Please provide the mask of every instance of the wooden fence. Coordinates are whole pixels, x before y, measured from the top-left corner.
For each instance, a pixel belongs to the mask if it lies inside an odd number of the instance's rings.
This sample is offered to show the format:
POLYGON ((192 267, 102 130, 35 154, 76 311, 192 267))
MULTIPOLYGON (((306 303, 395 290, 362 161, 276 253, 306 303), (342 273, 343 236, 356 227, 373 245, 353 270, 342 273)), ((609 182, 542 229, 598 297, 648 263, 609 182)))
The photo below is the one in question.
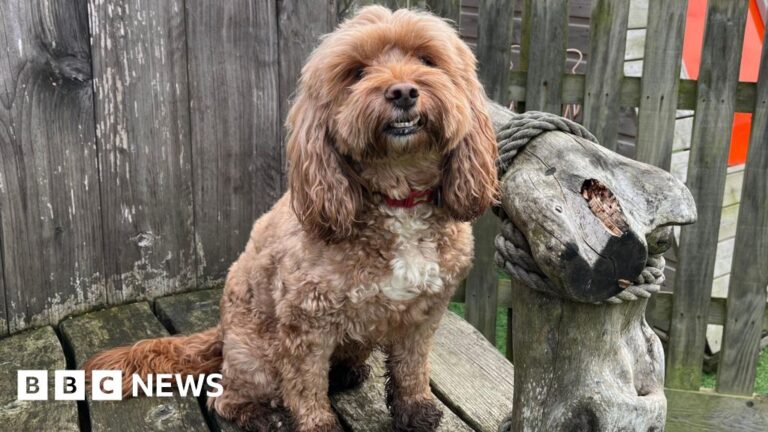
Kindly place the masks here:
POLYGON ((300 67, 320 36, 334 27, 337 13, 328 0, 227 0, 222 2, 203 0, 1 0, 0 5, 0 155, 0 334, 58 321, 62 316, 96 307, 200 287, 219 281, 244 247, 253 220, 269 208, 283 192, 282 122, 300 67))
MULTIPOLYGON (((219 281, 244 245, 253 220, 269 208, 284 189, 282 123, 300 66, 321 34, 327 32, 354 2, 343 0, 229 0, 221 2, 202 0, 1 0, 0 5, 0 44, 7 48, 0 55, 0 219, 0 334, 58 321, 63 316, 96 307, 206 286, 219 281)), ((706 324, 726 325, 717 389, 724 394, 752 394, 760 334, 768 325, 765 313, 768 255, 768 55, 763 55, 759 84, 737 82, 747 0, 709 0, 707 26, 699 81, 679 79, 686 1, 650 0, 642 78, 624 77, 622 66, 630 0, 592 0, 589 62, 585 75, 566 74, 567 0, 523 0, 521 41, 512 41, 515 10, 506 0, 471 1, 477 12, 476 52, 482 81, 492 99, 527 109, 560 113, 563 104, 581 104, 585 123, 607 148, 616 149, 619 108, 632 106, 638 113, 637 159, 669 169, 676 109, 696 110, 687 182, 698 204, 699 222, 680 232, 674 294, 658 295, 649 311, 649 320, 664 321, 670 330, 666 384, 673 389, 699 390, 706 324), (711 303, 710 295, 733 112, 753 112, 753 132, 744 178, 728 300, 711 303), (514 71, 508 71, 511 44, 519 42, 522 50, 514 71)), ((493 341, 497 306, 509 307, 512 287, 499 282, 493 260, 494 217, 486 216, 476 223, 477 263, 457 299, 466 302, 466 318, 493 341)), ((390 1, 388 6, 422 5, 459 22, 460 1, 390 1)))
MULTIPOLYGON (((629 0, 592 0, 590 54, 586 75, 570 75, 565 70, 568 3, 556 0, 524 0, 521 59, 509 76, 490 81, 486 75, 502 73, 500 69, 484 70, 485 58, 479 42, 478 55, 486 86, 502 103, 512 99, 525 109, 561 113, 563 104, 580 104, 584 110, 583 122, 606 147, 616 149, 619 107, 635 107, 638 114, 637 159, 669 170, 677 108, 695 111, 687 184, 698 204, 699 222, 681 229, 676 254, 673 292, 656 296, 648 312, 649 321, 664 322, 669 330, 666 378, 671 411, 691 409, 690 400, 699 405, 688 414, 702 414, 690 425, 710 425, 703 414, 733 404, 733 400, 699 392, 707 324, 723 324, 725 329, 721 359, 717 379, 717 394, 752 395, 761 333, 768 329, 765 311, 768 280, 768 100, 768 44, 763 47, 759 83, 739 82, 739 66, 748 7, 748 0, 709 0, 699 80, 679 80, 687 1, 650 0, 642 78, 624 77, 623 64, 629 0), (710 298, 734 111, 753 113, 751 140, 743 183, 728 299, 714 301, 710 298)), ((469 278, 463 298, 467 304, 467 318, 490 339, 494 339, 496 306, 508 307, 513 290, 508 283, 492 284, 475 275, 480 284, 469 278)), ((511 25, 510 16, 496 12, 483 16, 495 2, 480 2, 480 35, 484 22, 496 29, 511 25)), ((473 275, 493 272, 492 267, 473 269, 473 275)), ((480 254, 491 252, 480 243, 480 254)), ((495 58, 493 65, 509 63, 495 58)), ((509 56, 509 50, 492 54, 509 56)), ((732 412, 715 415, 728 417, 732 412)))

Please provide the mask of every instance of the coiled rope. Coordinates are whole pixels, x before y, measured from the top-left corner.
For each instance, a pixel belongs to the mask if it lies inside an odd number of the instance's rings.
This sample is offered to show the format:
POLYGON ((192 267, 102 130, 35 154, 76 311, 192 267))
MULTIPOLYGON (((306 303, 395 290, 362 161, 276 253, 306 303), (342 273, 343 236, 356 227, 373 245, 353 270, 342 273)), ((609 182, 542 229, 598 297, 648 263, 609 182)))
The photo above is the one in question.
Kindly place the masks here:
MULTIPOLYGON (((570 120, 550 113, 531 111, 521 114, 515 114, 512 120, 500 129, 497 135, 499 154, 497 165, 499 177, 503 178, 516 155, 532 140, 543 133, 551 131, 561 131, 598 143, 597 139, 584 127, 570 120)), ((501 231, 495 240, 495 260, 497 265, 510 275, 512 281, 536 290, 553 294, 558 292, 547 277, 542 273, 531 254, 530 248, 524 235, 517 229, 501 207, 494 208, 495 213, 501 220, 501 231)), ((662 255, 649 255, 645 268, 637 278, 620 293, 606 300, 606 303, 617 304, 649 297, 660 290, 660 286, 664 281, 664 273, 665 261, 662 255)))

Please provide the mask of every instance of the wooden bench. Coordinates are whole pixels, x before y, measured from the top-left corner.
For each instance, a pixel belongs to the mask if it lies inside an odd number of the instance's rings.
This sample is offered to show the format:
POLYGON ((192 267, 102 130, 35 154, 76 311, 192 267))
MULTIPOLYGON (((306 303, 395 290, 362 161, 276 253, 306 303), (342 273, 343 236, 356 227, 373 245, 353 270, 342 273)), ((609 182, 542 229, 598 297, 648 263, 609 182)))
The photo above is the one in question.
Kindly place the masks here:
MULTIPOLYGON (((221 289, 210 289, 169 296, 149 302, 133 303, 65 319, 56 330, 50 326, 28 331, 0 340, 0 429, 24 431, 210 431, 237 432, 239 428, 212 415, 205 407, 204 401, 190 397, 152 398, 145 397, 114 402, 16 401, 16 377, 18 369, 40 369, 53 370, 80 367, 87 357, 98 350, 130 343, 143 338, 196 332, 213 326, 218 322, 221 289)), ((432 388, 444 412, 441 431, 496 431, 501 421, 512 409, 513 367, 479 332, 455 314, 448 311, 437 333, 431 357, 432 368, 431 375, 432 388)), ((714 425, 738 425, 737 430, 763 431, 768 423, 768 402, 760 398, 745 398, 740 402, 734 399, 692 392, 666 390, 669 406, 667 431, 702 430, 725 430, 714 425)), ((333 395, 332 402, 345 428, 350 431, 381 432, 390 430, 390 418, 384 403, 383 356, 377 353, 370 360, 373 376, 359 388, 333 395)), ((53 394, 53 372, 49 372, 49 394, 53 394)))
MULTIPOLYGON (((205 409, 204 401, 191 397, 153 398, 143 397, 112 402, 99 401, 67 402, 16 402, 16 370, 21 369, 49 369, 79 368, 88 356, 99 350, 130 343, 140 339, 195 332, 214 326, 218 322, 221 288, 174 295, 158 299, 151 304, 147 302, 133 303, 65 319, 58 325, 59 337, 51 326, 23 333, 0 341, 0 421, 11 430, 174 431, 239 431, 237 427, 212 415, 205 409)), ((513 366, 482 335, 457 315, 448 311, 438 331, 431 356, 432 370, 432 388, 444 412, 441 431, 496 431, 502 420, 512 410, 513 366)), ((346 430, 370 432, 390 430, 390 418, 384 402, 383 356, 378 352, 369 361, 373 369, 372 377, 359 388, 333 395, 332 402, 346 430)))

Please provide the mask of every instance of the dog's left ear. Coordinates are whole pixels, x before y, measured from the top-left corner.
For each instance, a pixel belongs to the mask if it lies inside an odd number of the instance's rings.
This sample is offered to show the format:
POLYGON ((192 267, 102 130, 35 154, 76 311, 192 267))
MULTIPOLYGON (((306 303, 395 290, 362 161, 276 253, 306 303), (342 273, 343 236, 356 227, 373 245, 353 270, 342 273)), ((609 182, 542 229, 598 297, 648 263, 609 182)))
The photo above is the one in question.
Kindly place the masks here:
POLYGON ((487 110, 485 93, 473 73, 465 89, 468 93, 471 121, 472 122, 466 135, 449 153, 445 162, 445 171, 442 187, 443 201, 450 214, 458 220, 469 221, 481 216, 489 207, 497 202, 498 188, 496 161, 498 153, 494 130, 487 110))

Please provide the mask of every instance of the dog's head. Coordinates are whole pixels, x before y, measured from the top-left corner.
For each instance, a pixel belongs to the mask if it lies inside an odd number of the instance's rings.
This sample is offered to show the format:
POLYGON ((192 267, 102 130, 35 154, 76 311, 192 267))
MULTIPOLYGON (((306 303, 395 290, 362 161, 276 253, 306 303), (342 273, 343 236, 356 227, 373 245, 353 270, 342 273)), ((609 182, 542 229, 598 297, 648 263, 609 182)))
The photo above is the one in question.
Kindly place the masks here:
POLYGON ((428 13, 403 10, 392 12, 382 6, 367 7, 324 38, 303 68, 295 102, 288 116, 288 137, 289 181, 294 211, 307 230, 330 240, 343 238, 352 234, 363 201, 368 193, 352 167, 389 159, 415 157, 429 153, 441 155, 443 168, 435 182, 442 190, 443 202, 450 215, 459 220, 470 220, 478 216, 495 201, 497 190, 495 163, 497 154, 494 133, 486 109, 485 94, 477 78, 475 57, 448 23, 428 13))

